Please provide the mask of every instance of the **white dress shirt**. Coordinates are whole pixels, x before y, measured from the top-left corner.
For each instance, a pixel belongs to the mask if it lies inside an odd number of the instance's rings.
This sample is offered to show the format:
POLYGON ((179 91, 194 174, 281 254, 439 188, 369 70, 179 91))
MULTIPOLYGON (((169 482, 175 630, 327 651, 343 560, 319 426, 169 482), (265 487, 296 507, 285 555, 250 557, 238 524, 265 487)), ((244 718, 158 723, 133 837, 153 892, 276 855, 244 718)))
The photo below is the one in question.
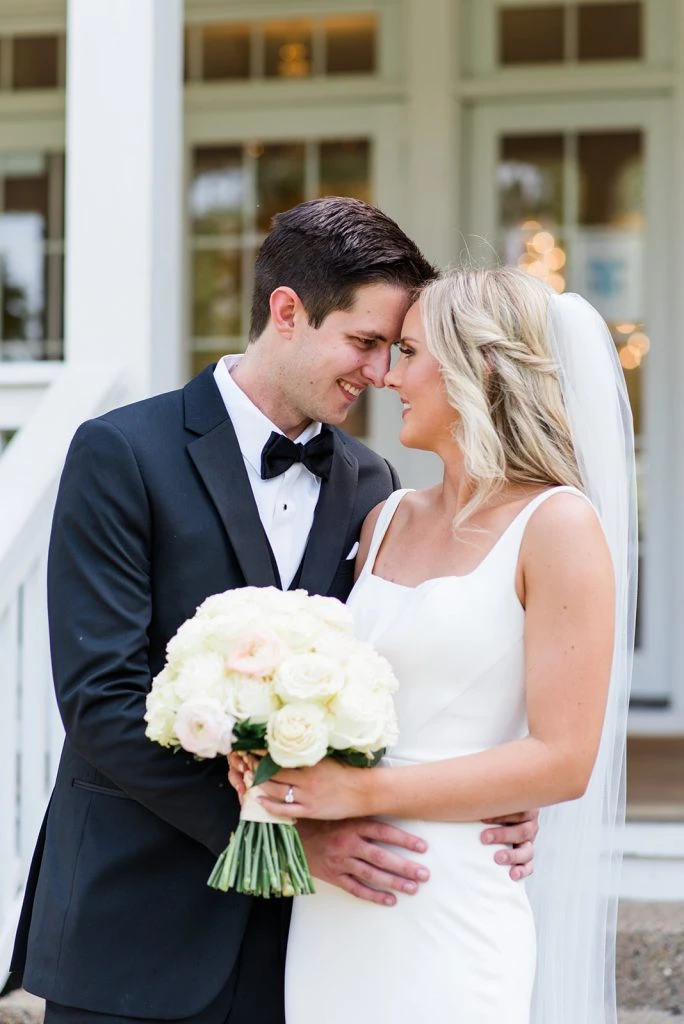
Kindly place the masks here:
MULTIPOLYGON (((302 463, 295 464, 278 477, 265 480, 261 478, 261 452, 272 431, 283 433, 253 403, 232 378, 231 373, 239 360, 240 356, 225 356, 217 362, 214 378, 235 430, 260 517, 278 567, 283 588, 289 587, 300 565, 311 528, 320 490, 320 479, 309 471, 302 463)), ((321 423, 312 423, 294 440, 303 444, 321 432, 321 423)))

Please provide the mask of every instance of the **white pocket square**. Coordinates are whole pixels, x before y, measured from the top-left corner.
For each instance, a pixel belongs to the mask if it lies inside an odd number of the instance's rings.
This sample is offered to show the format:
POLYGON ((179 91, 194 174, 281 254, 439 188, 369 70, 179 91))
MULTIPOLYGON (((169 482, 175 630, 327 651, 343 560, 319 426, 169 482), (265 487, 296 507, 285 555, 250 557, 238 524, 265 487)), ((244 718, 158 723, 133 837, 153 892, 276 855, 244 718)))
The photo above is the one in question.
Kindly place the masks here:
POLYGON ((353 546, 350 551, 345 560, 350 560, 356 557, 359 547, 359 543, 357 540, 353 546))

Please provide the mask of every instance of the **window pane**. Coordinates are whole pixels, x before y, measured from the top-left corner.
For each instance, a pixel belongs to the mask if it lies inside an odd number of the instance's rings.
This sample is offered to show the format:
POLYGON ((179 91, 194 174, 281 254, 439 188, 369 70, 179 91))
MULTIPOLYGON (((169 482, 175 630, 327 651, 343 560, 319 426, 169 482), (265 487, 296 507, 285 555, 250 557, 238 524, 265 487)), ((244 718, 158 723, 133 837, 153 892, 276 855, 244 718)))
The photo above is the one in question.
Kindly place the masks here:
POLYGON ((271 77, 280 77, 299 78, 309 76, 312 72, 312 28, 309 21, 269 22, 265 27, 265 75, 271 77))
POLYGON ((358 15, 353 17, 328 18, 325 23, 326 39, 326 72, 330 74, 347 73, 371 73, 375 71, 376 61, 376 51, 377 19, 373 16, 358 15))
POLYGON ((563 135, 540 135, 536 136, 508 136, 501 139, 500 160, 497 173, 499 197, 499 218, 501 224, 521 227, 526 221, 538 221, 546 226, 561 223, 563 216, 563 135))
POLYGON ((13 41, 13 85, 14 89, 31 88, 55 88, 58 84, 58 38, 54 36, 37 36, 33 37, 16 37, 13 41))
POLYGON ((323 196, 329 195, 350 196, 367 202, 371 202, 370 163, 370 147, 367 140, 353 140, 341 142, 325 142, 320 145, 320 179, 318 195, 323 196))
POLYGON ((248 25, 218 24, 211 24, 203 27, 202 32, 203 58, 203 80, 212 80, 249 78, 250 72, 250 30, 248 25))
POLYGON ((189 197, 191 217, 195 234, 229 234, 242 230, 246 183, 242 147, 206 147, 195 150, 194 168, 189 197))
POLYGON ((608 132, 604 133, 581 133, 578 138, 578 150, 580 169, 580 223, 586 225, 609 225, 642 229, 644 218, 643 144, 641 132, 608 132))
POLYGON ((642 30, 641 26, 642 4, 638 2, 608 4, 580 5, 578 15, 578 56, 580 60, 607 60, 636 59, 642 56, 642 30))
POLYGON ((41 236, 45 237, 47 233, 48 211, 48 178, 46 173, 33 176, 6 177, 4 184, 4 209, 6 213, 24 214, 29 215, 37 219, 41 236))
POLYGON ((549 62, 561 62, 564 58, 564 7, 551 5, 542 7, 525 7, 507 8, 499 10, 499 52, 501 64, 508 65, 549 62))
POLYGON ((196 250, 193 254, 193 336, 197 338, 208 337, 234 337, 241 335, 241 265, 239 250, 196 250))
POLYGON ((45 305, 42 226, 42 219, 33 213, 7 213, 0 216, 0 289, 2 305, 2 358, 40 358, 42 354, 42 342, 44 335, 44 319, 45 305))
POLYGON ((260 231, 269 231, 272 217, 277 213, 290 208, 304 201, 305 159, 305 148, 303 144, 288 144, 268 144, 259 148, 257 160, 257 224, 260 231))
POLYGON ((225 355, 230 351, 227 347, 223 346, 211 351, 195 350, 191 353, 191 376, 195 376, 208 366, 216 363, 225 355))

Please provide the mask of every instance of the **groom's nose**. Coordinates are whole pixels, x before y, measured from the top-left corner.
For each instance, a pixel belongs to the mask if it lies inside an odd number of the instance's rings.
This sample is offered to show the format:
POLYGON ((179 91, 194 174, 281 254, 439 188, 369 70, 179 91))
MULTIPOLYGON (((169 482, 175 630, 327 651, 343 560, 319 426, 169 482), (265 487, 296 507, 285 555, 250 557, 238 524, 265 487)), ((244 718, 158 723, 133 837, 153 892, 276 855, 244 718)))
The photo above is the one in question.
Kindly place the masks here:
POLYGON ((390 367, 391 349, 383 346, 369 353, 362 369, 363 376, 375 387, 380 388, 384 386, 385 377, 388 372, 390 367))

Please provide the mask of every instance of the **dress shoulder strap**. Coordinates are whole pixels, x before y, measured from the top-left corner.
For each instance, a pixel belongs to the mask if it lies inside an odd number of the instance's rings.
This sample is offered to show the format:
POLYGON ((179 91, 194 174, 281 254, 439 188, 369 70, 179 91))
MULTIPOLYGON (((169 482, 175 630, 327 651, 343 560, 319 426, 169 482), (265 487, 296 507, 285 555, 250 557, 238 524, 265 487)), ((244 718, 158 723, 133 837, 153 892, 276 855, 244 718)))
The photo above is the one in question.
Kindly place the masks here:
POLYGON ((580 490, 572 486, 561 485, 549 488, 539 494, 529 502, 514 518, 494 546, 489 556, 493 555, 495 551, 507 557, 511 557, 517 562, 522 541, 529 521, 536 510, 552 496, 561 493, 571 493, 576 495, 591 504, 590 499, 580 490))
POLYGON ((371 573, 379 550, 390 523, 403 497, 413 489, 405 488, 393 492, 389 495, 379 515, 375 525, 367 557, 360 575, 363 576, 371 573))

